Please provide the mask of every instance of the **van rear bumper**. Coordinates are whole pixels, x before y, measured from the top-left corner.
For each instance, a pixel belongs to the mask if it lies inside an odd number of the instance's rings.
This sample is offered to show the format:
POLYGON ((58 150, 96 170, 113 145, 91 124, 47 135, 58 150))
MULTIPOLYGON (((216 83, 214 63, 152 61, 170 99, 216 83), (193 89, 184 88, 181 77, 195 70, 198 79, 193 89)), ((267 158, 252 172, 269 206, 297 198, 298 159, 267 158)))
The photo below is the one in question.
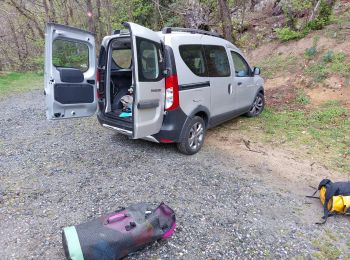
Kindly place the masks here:
MULTIPOLYGON (((184 127, 189 118, 182 110, 183 109, 179 108, 172 111, 168 111, 164 117, 162 126, 160 130, 157 134, 143 138, 142 139, 155 142, 163 142, 167 143, 174 142, 179 142, 181 139, 181 134, 184 127)), ((132 137, 132 128, 126 126, 124 122, 119 122, 116 120, 106 116, 102 112, 98 112, 97 117, 99 122, 102 126, 116 131, 122 134, 129 135, 127 136, 132 137)))
POLYGON ((187 121, 188 117, 183 111, 180 107, 176 109, 171 111, 167 111, 164 117, 162 126, 158 134, 153 135, 154 138, 160 142, 166 142, 164 143, 175 142, 179 142, 181 139, 181 134, 186 121, 187 121))

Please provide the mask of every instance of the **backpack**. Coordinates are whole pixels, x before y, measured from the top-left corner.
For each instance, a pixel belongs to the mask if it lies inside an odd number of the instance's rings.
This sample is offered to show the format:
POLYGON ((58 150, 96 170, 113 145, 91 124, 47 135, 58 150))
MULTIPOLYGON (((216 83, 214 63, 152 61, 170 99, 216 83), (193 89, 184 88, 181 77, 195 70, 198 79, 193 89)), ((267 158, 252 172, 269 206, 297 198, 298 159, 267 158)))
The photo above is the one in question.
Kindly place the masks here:
POLYGON ((65 254, 67 259, 72 260, 107 259, 120 259, 135 251, 140 249, 153 242, 160 239, 167 239, 174 231, 176 226, 175 219, 175 214, 173 210, 163 203, 153 210, 150 205, 143 203, 139 203, 102 216, 94 220, 76 226, 72 226, 64 228, 62 234, 62 241, 65 254))
MULTIPOLYGON (((319 192, 319 198, 323 206, 324 210, 324 217, 323 215, 324 222, 316 224, 324 224, 327 220, 327 218, 335 214, 350 214, 350 182, 333 182, 328 179, 323 179, 320 183, 317 189, 313 195, 315 195, 318 190, 319 192)), ((312 195, 307 197, 313 197, 312 195)))

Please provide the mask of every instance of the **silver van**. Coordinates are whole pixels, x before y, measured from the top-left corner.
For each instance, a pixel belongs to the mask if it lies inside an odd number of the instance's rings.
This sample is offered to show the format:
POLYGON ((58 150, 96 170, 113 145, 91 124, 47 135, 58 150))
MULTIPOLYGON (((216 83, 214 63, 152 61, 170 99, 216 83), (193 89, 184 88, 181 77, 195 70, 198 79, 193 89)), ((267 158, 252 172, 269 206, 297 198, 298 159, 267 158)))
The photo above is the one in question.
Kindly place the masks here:
POLYGON ((126 135, 133 139, 144 139, 161 143, 176 143, 180 151, 185 154, 196 154, 203 145, 206 130, 232 118, 245 114, 250 117, 259 115, 264 110, 264 81, 259 75, 261 69, 251 67, 238 48, 215 33, 193 29, 167 27, 158 33, 132 22, 123 24, 124 29, 115 31, 102 40, 98 61, 96 61, 96 48, 94 35, 89 32, 67 26, 51 23, 47 25, 45 39, 45 90, 48 119, 53 120, 90 116, 96 113, 100 124, 105 127, 126 135))

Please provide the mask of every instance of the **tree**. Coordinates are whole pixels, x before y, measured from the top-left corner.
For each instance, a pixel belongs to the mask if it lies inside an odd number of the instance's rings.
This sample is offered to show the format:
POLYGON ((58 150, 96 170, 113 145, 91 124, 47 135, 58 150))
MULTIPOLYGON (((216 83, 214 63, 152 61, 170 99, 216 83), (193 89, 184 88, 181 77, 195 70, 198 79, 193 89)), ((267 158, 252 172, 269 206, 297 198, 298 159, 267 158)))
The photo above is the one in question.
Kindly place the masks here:
POLYGON ((222 28, 222 29, 225 39, 232 42, 234 40, 233 37, 233 27, 231 19, 231 13, 230 13, 228 5, 227 0, 218 0, 219 12, 221 18, 222 28))
POLYGON ((94 16, 92 4, 91 0, 86 0, 86 7, 88 23, 88 27, 89 31, 95 33, 95 31, 94 16))

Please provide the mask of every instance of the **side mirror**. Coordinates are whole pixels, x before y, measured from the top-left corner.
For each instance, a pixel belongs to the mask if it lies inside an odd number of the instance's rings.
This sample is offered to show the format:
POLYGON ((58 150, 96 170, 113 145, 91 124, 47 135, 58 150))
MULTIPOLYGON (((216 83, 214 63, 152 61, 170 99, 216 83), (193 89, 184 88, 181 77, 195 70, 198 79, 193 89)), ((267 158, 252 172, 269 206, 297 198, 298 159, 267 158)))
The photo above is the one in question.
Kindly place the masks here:
POLYGON ((254 67, 253 74, 256 75, 260 75, 261 73, 261 72, 260 68, 256 67, 254 67))
POLYGON ((168 69, 164 69, 162 72, 163 76, 167 77, 168 75, 169 77, 169 70, 168 69))

